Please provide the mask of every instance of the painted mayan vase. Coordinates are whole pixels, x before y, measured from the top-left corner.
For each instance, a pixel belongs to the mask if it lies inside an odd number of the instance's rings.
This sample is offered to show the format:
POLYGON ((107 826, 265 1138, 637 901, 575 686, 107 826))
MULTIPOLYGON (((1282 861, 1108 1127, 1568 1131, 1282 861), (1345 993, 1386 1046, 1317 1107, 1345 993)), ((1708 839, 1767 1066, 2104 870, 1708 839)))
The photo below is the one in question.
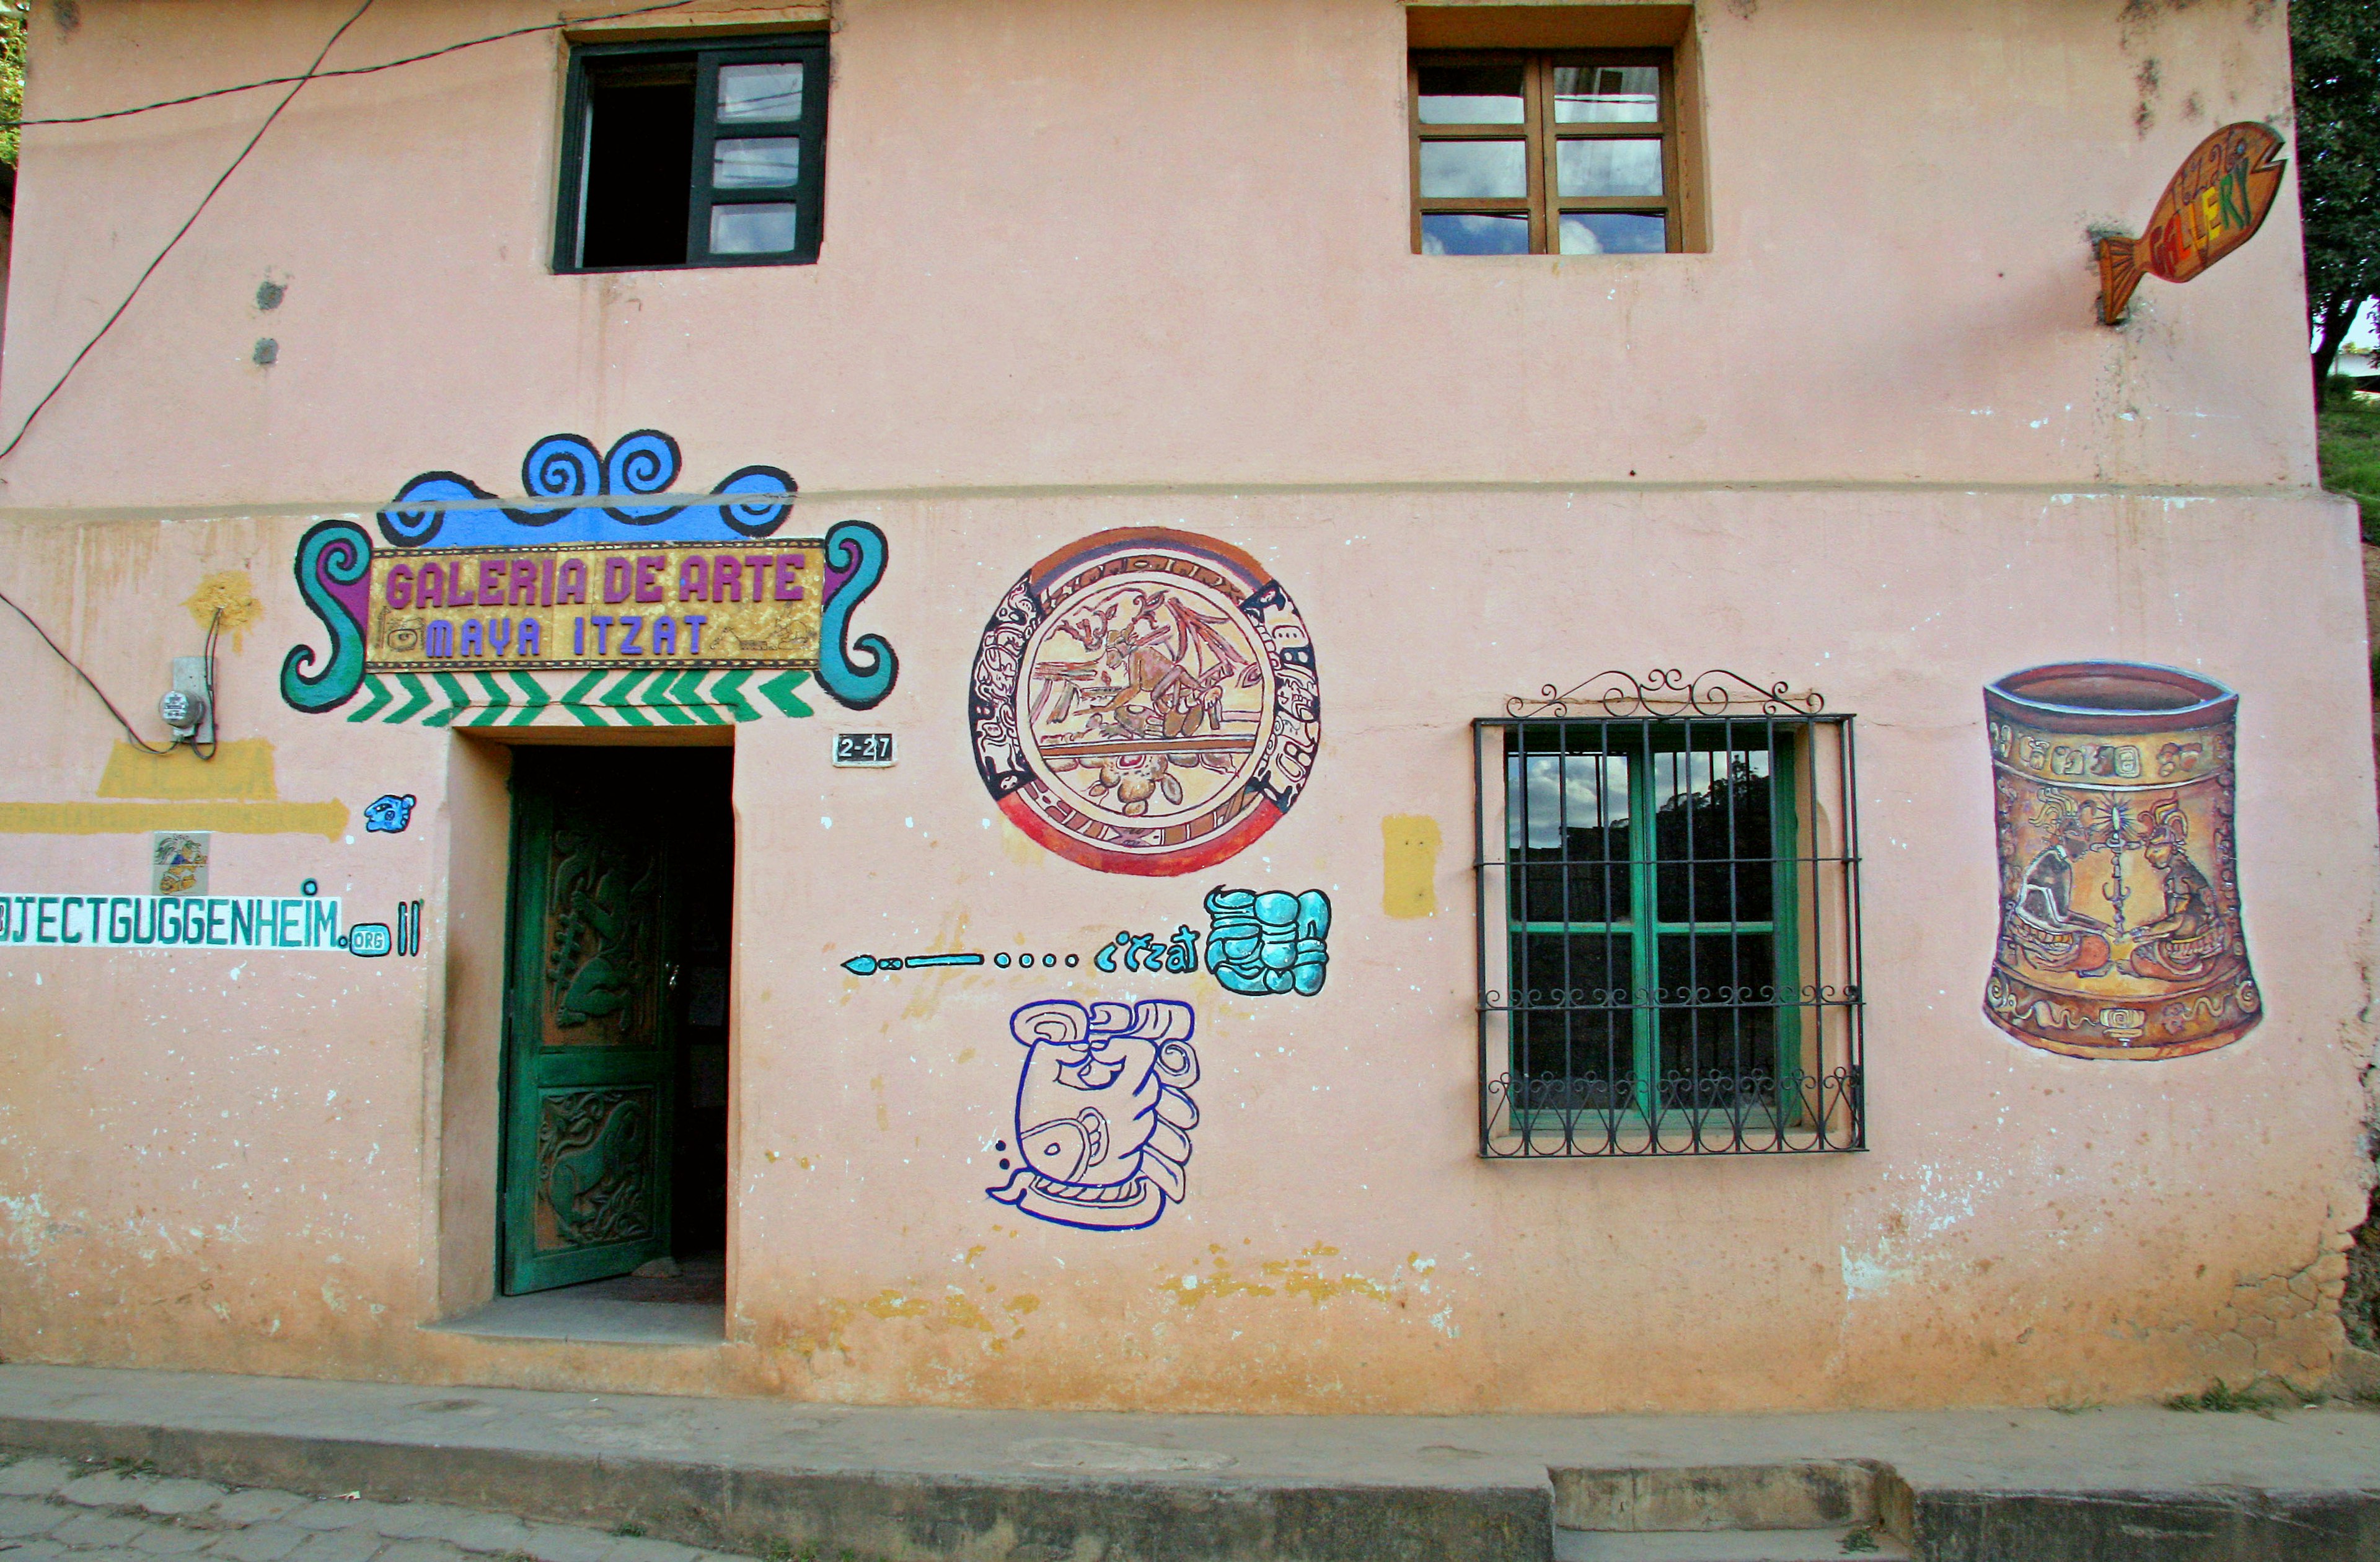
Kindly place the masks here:
POLYGON ((2234 763, 2237 695, 2217 682, 2177 669, 2117 662, 2039 666, 2007 676, 1984 690, 1994 767, 2001 907, 1997 950, 1984 1005, 1992 1021, 2024 1043, 2072 1056, 2150 1060, 2204 1052, 2240 1039, 2263 1017, 2241 925, 2236 849, 2234 763))

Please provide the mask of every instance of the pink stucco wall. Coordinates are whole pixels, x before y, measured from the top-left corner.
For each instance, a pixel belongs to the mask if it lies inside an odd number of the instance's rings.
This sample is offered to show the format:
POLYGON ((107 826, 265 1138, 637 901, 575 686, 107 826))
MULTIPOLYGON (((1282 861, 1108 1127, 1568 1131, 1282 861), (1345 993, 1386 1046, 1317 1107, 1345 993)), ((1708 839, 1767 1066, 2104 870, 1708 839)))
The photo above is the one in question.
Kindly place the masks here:
MULTIPOLYGON (((0 474, 8 588, 141 720, 208 579, 237 576, 260 613, 225 653, 224 736, 271 744, 270 794, 131 806, 281 809, 215 836, 218 893, 285 894, 310 876, 360 908, 426 898, 424 958, 0 949, 0 1356, 431 1380, 689 1388, 878 1401, 1290 1409, 1675 1409, 2125 1399, 2263 1373, 2318 1379, 2335 1348, 2345 1233, 2362 1219, 2374 849, 2365 649, 2351 506, 2314 494, 2292 180, 2261 238, 2187 289, 2150 283, 2120 332, 2095 326, 2087 229, 2142 219, 2177 162, 2215 124, 2287 115, 2287 32, 2273 5, 1709 3, 1699 13, 1711 250, 1676 257, 1442 261, 1408 254, 1402 11, 1386 3, 853 3, 835 13, 826 250, 817 267, 572 278, 547 271, 561 45, 542 35, 305 92, 0 474), (729 1343, 673 1349, 491 1343, 419 1328, 486 1296, 504 837, 502 749, 444 729, 298 714, 277 694, 283 653, 322 636, 290 580, 298 532, 442 467, 501 490, 539 435, 670 430, 702 483, 749 461, 794 472, 804 535, 850 517, 883 529, 892 563, 859 618, 900 650, 901 683, 865 720, 768 718, 735 728, 738 865, 729 1343), (1872 1151, 1854 1156, 1509 1166, 1475 1158, 1469 722, 1547 684, 1657 665, 1782 679, 1860 717, 1872 1151), (1251 552, 1294 593, 1319 653, 1327 732, 1311 791, 1240 860, 1193 880, 1130 879, 1066 863, 1007 826, 973 772, 965 724, 967 669, 986 616, 1026 565, 1116 526, 1179 527, 1251 552), (1979 1012, 1998 902, 1981 685, 2018 666, 2093 656, 2197 667, 2240 690, 2240 886, 2267 1018, 2238 1044, 2164 1064, 2083 1063, 2021 1046, 1979 1012), (1329 986, 1313 1000, 1244 1000, 1189 978, 1205 1068, 1191 1196, 1149 1231, 1099 1236, 1032 1222, 983 1197, 1017 1078, 1008 1012, 1032 996, 1118 997, 1128 982, 986 970, 862 982, 837 962, 891 946, 1095 949, 1119 928, 1172 928, 1213 882, 1326 889, 1336 905, 1329 986), (1382 820, 1439 821, 1434 916, 1387 915, 1382 820), (827 734, 858 725, 900 735, 892 771, 831 770, 827 734), (383 791, 419 799, 407 834, 367 834, 355 812, 383 791)), ((265 111, 260 95, 27 138, 0 423, 13 429, 265 111)), ((28 635, 8 643, 14 739, 0 755, 0 890, 131 889, 152 824, 100 791, 117 733, 28 635)), ((37 16, 30 112, 84 111, 302 67, 346 6, 84 3, 74 32, 37 16)), ((528 4, 375 7, 334 65, 552 18, 528 4)))

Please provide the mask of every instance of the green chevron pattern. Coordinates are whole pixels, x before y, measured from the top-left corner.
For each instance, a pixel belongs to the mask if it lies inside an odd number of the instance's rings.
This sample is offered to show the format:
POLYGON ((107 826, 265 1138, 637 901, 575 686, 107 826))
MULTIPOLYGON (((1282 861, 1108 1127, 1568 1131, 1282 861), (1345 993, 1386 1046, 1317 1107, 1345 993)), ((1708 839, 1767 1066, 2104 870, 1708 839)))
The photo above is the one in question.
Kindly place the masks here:
POLYGON ((722 726, 761 719, 772 713, 797 719, 816 714, 796 693, 812 673, 795 669, 760 674, 752 669, 661 669, 541 674, 522 669, 370 673, 361 680, 361 702, 347 714, 350 722, 476 727, 574 724, 591 727, 722 726), (747 694, 745 686, 757 676, 764 678, 747 694))

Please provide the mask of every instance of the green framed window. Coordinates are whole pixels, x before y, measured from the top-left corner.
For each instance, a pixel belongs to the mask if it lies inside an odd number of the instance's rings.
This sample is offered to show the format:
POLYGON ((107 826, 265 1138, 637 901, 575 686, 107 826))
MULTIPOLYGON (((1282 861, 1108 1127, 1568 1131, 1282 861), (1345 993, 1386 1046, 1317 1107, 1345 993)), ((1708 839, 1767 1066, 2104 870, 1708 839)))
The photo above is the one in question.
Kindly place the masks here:
POLYGON ((1477 723, 1480 783, 1482 1153, 1493 1155, 1719 1153, 1862 1147, 1855 853, 1847 842, 1850 717, 1577 718, 1561 715, 1477 723))
POLYGON ((827 62, 824 33, 736 39, 732 46, 696 46, 681 43, 579 45, 572 54, 567 89, 554 257, 559 273, 815 262, 821 246, 827 62))

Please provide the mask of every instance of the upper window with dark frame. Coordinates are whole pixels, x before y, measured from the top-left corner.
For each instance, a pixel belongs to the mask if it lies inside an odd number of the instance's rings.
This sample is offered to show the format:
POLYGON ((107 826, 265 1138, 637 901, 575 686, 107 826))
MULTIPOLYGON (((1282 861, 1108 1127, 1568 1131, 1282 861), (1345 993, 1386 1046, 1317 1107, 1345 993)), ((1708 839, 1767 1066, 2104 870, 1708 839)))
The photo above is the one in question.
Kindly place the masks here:
POLYGON ((1635 49, 1539 53, 1416 51, 1410 57, 1414 250, 1423 254, 1657 253, 1685 249, 1678 204, 1680 178, 1675 72, 1670 50, 1635 49))
POLYGON ((821 235, 827 54, 822 33, 703 46, 684 43, 591 44, 576 47, 570 64, 554 269, 572 272, 812 262, 818 258, 821 235))

